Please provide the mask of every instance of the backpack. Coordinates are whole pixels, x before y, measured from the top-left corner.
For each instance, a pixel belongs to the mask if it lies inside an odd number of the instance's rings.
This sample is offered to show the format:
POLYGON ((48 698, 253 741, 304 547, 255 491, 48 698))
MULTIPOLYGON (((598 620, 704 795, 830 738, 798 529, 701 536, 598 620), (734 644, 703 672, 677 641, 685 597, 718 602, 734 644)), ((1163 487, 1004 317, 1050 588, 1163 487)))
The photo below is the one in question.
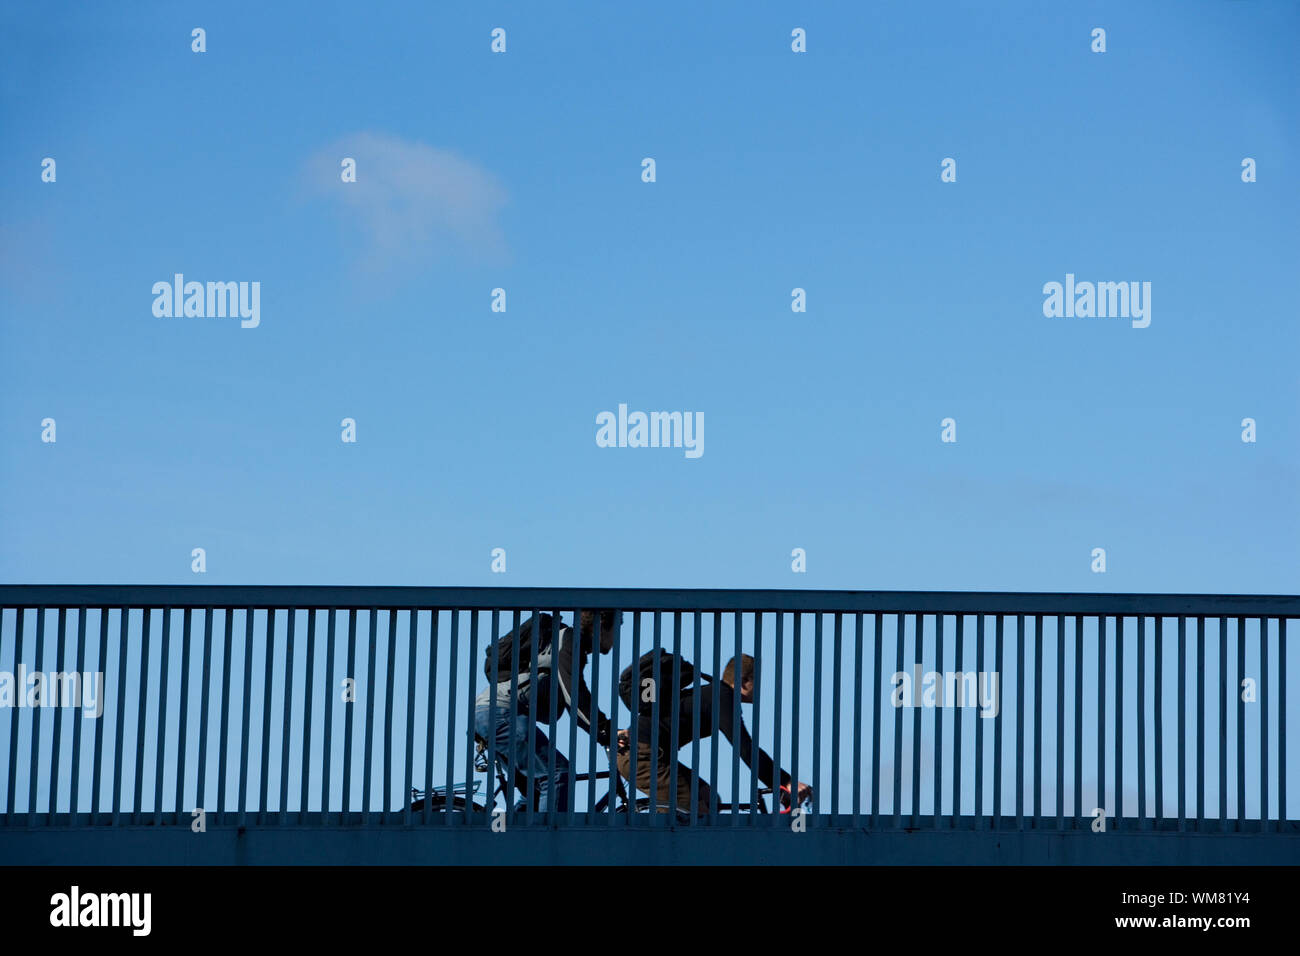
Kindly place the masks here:
MULTIPOLYGON (((673 670, 675 655, 661 650, 659 654, 659 667, 656 675, 654 664, 654 650, 642 655, 636 663, 627 667, 621 674, 619 680, 619 697, 632 713, 651 713, 652 702, 642 700, 641 695, 645 679, 654 680, 655 694, 661 705, 660 716, 664 716, 663 706, 671 707, 671 696, 664 693, 665 688, 671 689, 673 685, 673 670)), ((693 686, 696 673, 694 666, 684 658, 680 658, 679 688, 685 690, 693 686)), ((711 676, 700 673, 701 681, 713 681, 711 676)))
POLYGON ((533 617, 521 622, 518 628, 502 635, 496 643, 495 653, 491 642, 485 650, 484 675, 490 683, 493 678, 493 664, 495 659, 498 682, 510 680, 514 647, 518 643, 519 653, 519 674, 529 673, 534 643, 540 651, 550 645, 553 631, 553 615, 542 613, 540 617, 540 641, 535 643, 534 633, 538 625, 533 617))

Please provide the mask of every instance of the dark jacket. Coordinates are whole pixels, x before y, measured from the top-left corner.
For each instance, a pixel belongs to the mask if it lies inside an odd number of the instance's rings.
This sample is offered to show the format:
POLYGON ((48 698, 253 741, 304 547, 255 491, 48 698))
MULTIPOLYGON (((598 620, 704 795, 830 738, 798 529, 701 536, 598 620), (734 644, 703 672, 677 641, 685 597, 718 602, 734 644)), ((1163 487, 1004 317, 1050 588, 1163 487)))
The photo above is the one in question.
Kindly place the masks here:
MULTIPOLYGON (((719 702, 716 717, 713 707, 714 684, 702 681, 698 689, 690 688, 683 689, 679 703, 678 736, 679 749, 694 741, 694 713, 698 709, 701 740, 721 733, 737 749, 744 762, 754 770, 765 786, 773 787, 774 765, 769 755, 754 743, 742 718, 736 723, 733 716, 736 691, 722 680, 717 682, 719 702)), ((659 700, 660 723, 658 745, 661 752, 666 754, 671 746, 672 698, 668 695, 659 700)), ((638 716, 638 749, 649 750, 653 726, 649 710, 638 716)), ((780 784, 785 785, 791 781, 788 773, 780 771, 780 784)))
MULTIPOLYGON (((608 728, 608 720, 593 705, 590 692, 582 675, 591 649, 580 644, 572 627, 561 626, 558 639, 546 642, 537 655, 536 717, 541 722, 549 722, 551 695, 558 692, 557 717, 571 710, 580 727, 592 734, 600 727, 608 728), (576 655, 577 682, 572 681, 576 655)), ((518 713, 528 715, 533 691, 531 684, 531 666, 521 661, 517 683, 518 695, 513 708, 510 699, 511 680, 508 671, 498 672, 499 684, 484 690, 479 696, 478 703, 487 703, 494 691, 499 707, 508 712, 512 709, 518 713)))

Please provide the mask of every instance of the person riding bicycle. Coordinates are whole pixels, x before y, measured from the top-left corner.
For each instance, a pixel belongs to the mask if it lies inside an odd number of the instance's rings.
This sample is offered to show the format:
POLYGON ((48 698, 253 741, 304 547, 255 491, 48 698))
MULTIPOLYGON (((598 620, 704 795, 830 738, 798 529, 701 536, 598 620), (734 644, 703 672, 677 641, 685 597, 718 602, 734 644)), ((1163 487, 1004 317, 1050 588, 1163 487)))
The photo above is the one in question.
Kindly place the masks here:
MULTIPOLYGON (((718 707, 715 720, 713 701, 715 687, 710 683, 701 682, 698 688, 682 687, 679 705, 678 738, 679 749, 694 742, 695 712, 699 713, 700 740, 723 734, 766 787, 775 788, 773 760, 765 751, 755 746, 742 718, 737 727, 733 719, 736 694, 742 703, 753 703, 754 659, 742 654, 727 664, 718 687, 718 707), (757 768, 750 761, 757 750, 757 768), (738 669, 741 687, 735 687, 738 669)), ((690 768, 670 759, 672 712, 671 698, 666 694, 660 702, 659 721, 656 802, 659 813, 670 811, 672 774, 677 776, 677 809, 689 812, 692 774, 690 768)), ((652 715, 650 707, 641 701, 638 707, 636 789, 648 795, 651 791, 652 755, 651 741, 652 715)), ((619 730, 617 766, 624 779, 632 781, 632 752, 630 731, 619 730)), ((712 792, 708 782, 696 776, 697 814, 708 815, 712 792)), ((801 781, 797 787, 797 804, 812 799, 812 788, 801 781)), ((791 776, 781 769, 779 776, 781 788, 789 790, 791 776)), ((689 662, 682 660, 682 671, 690 667, 689 662)), ((641 666, 642 671, 654 669, 651 664, 641 666)), ((641 661, 653 656, 649 651, 641 661)))
MULTIPOLYGON (((582 674, 594 642, 595 612, 582 611, 579 616, 579 637, 557 617, 545 614, 526 620, 514 631, 502 637, 495 648, 499 656, 493 667, 494 646, 488 647, 485 669, 490 683, 495 670, 497 683, 484 689, 476 698, 475 731, 483 740, 495 740, 495 759, 504 774, 527 775, 531 769, 539 811, 567 809, 567 759, 557 748, 555 755, 555 774, 551 777, 549 763, 550 743, 542 727, 529 721, 530 701, 535 701, 538 722, 549 724, 551 694, 558 694, 556 717, 570 711, 579 725, 605 747, 610 743, 610 721, 596 708, 594 720, 591 695, 582 674), (518 650, 517 698, 511 699, 513 649, 510 641, 518 650), (531 685, 534 653, 537 682, 535 690, 531 685), (572 680, 576 654, 578 679, 575 687, 572 680), (495 696, 495 726, 492 722, 492 701, 495 696), (552 634, 558 625, 558 638, 552 634)), ((614 612, 603 611, 600 618, 600 654, 612 650, 616 622, 614 612)))

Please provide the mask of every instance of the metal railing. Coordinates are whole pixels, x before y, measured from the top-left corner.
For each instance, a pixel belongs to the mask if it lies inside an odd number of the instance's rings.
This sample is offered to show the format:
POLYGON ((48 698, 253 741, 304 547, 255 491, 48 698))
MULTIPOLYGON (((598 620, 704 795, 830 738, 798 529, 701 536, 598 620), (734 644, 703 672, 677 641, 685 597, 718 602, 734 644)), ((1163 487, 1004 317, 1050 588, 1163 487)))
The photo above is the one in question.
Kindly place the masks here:
POLYGON ((488 826, 497 810, 511 826, 785 827, 930 828, 1066 831, 1088 828, 1222 832, 1292 831, 1287 731, 1296 719, 1288 702, 1288 624, 1300 614, 1300 596, 1250 596, 893 592, 176 586, 0 586, 0 765, 8 769, 0 799, 0 827, 189 826, 201 807, 208 826, 488 826), (575 625, 582 610, 621 612, 609 651, 573 661, 572 684, 584 681, 614 730, 628 729, 633 778, 643 755, 652 761, 651 779, 680 761, 685 774, 667 773, 669 794, 639 793, 616 770, 618 755, 556 706, 538 715, 535 695, 526 717, 546 735, 543 766, 566 779, 567 803, 542 812, 497 769, 495 738, 477 752, 473 727, 485 651, 524 620, 547 612, 575 625), (646 721, 638 721, 618 696, 618 675, 645 652, 673 653, 672 686, 652 699, 646 721), (815 795, 798 818, 781 812, 756 773, 760 748, 815 795), (697 693, 720 719, 724 698, 752 735, 750 754, 701 728, 697 693), (753 700, 744 704, 719 678, 739 653, 753 657, 753 700), (683 659, 695 665, 694 680, 679 681, 683 659), (653 735, 643 752, 638 727, 653 735))

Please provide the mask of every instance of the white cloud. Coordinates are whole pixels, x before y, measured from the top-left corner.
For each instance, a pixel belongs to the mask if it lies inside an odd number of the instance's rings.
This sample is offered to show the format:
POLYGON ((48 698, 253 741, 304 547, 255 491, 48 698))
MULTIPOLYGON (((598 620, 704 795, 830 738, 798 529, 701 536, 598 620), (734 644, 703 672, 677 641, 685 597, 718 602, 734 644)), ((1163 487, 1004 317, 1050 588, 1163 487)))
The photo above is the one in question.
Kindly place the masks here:
POLYGON ((464 259, 502 259, 506 253, 505 238, 498 218, 506 202, 506 192, 491 173, 454 152, 380 133, 364 132, 350 135, 315 154, 308 163, 308 178, 313 189, 339 204, 356 227, 363 264, 376 269, 408 265, 414 260, 446 257, 464 259), (340 177, 343 157, 356 159, 356 183, 344 183, 340 177))

